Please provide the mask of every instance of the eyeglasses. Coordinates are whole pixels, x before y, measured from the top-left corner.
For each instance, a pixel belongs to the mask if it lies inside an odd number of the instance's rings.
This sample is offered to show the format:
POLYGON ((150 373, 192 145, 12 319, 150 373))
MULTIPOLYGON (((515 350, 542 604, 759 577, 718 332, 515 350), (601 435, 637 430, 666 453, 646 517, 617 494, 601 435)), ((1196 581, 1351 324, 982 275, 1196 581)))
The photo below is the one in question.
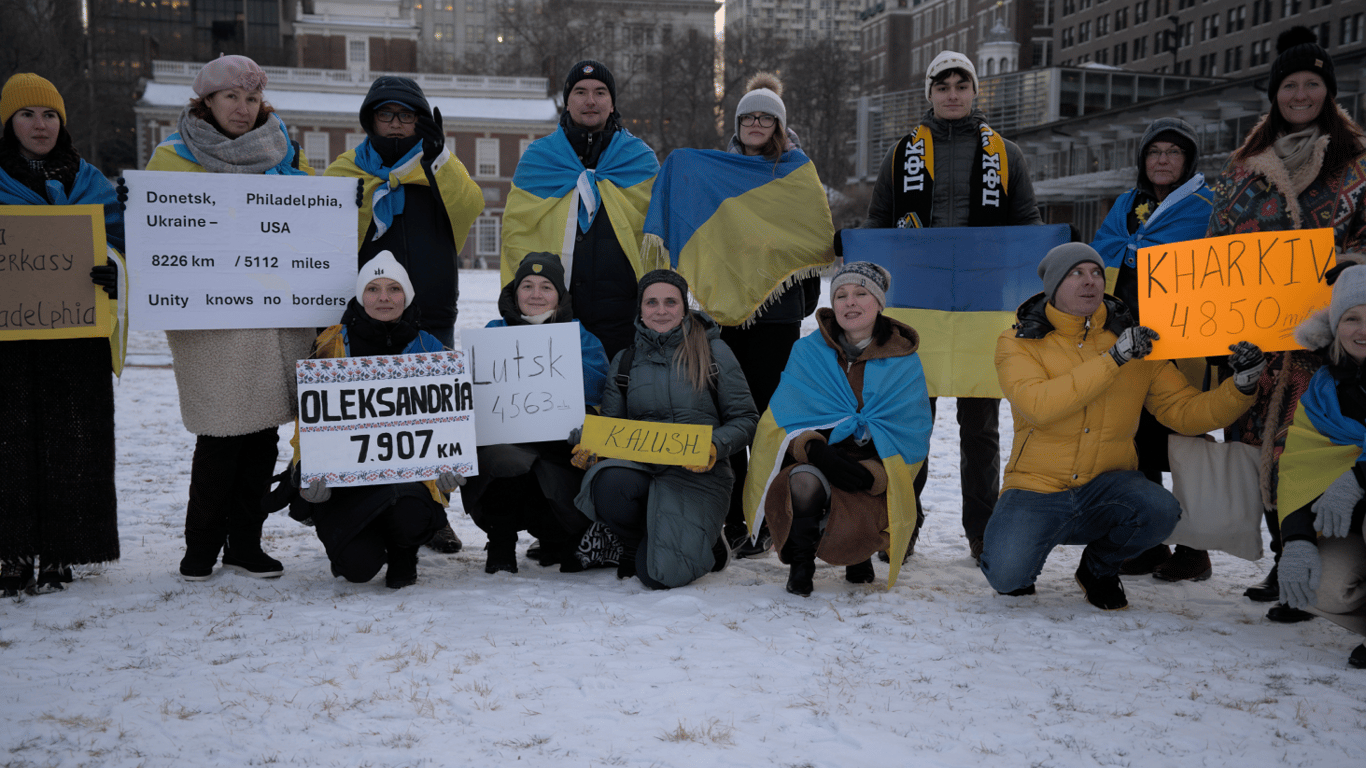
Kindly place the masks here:
POLYGON ((1162 150, 1153 148, 1145 151, 1145 157, 1149 159, 1153 159, 1161 157, 1165 157, 1171 159, 1179 159, 1185 156, 1184 150, 1177 148, 1173 148, 1162 150))
POLYGON ((416 121, 417 117, 415 113, 406 111, 402 112, 383 111, 375 112, 375 117, 380 121, 384 123, 392 123, 396 118, 400 124, 412 124, 416 121))
POLYGON ((741 126, 749 127, 757 122, 761 127, 768 128, 773 127, 776 119, 775 116, 766 114, 744 114, 739 116, 739 122, 741 126))

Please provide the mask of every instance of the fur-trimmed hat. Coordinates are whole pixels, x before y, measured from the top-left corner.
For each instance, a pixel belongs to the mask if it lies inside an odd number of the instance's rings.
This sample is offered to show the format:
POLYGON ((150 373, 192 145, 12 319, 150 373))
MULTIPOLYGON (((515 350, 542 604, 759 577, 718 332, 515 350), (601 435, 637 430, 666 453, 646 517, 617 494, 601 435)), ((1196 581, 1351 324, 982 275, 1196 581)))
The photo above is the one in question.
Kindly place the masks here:
POLYGON ((959 69, 966 72, 972 84, 974 93, 980 92, 979 82, 975 67, 970 58, 961 53, 946 50, 939 53, 931 62, 927 70, 925 82, 925 98, 929 100, 933 83, 936 77, 947 70, 954 69, 959 69))
POLYGON ((1092 262, 1104 269, 1104 261, 1097 251, 1088 244, 1079 242, 1070 242, 1052 248, 1041 261, 1038 267, 1038 275, 1043 281, 1046 300, 1052 304, 1057 289, 1068 273, 1078 264, 1092 262))
POLYGON ((238 86, 249 92, 265 89, 268 79, 266 73, 250 58, 238 55, 221 55, 220 57, 204 65, 196 76, 192 88, 198 97, 205 98, 219 91, 238 86))
POLYGON ((605 84, 612 100, 613 110, 617 105, 617 92, 614 77, 606 65, 594 60, 583 60, 573 65, 568 73, 563 90, 563 100, 567 105, 568 97, 574 85, 583 80, 588 79, 597 80, 605 84))
POLYGON ((63 98, 51 82, 35 73, 17 73, 8 79, 0 92, 0 125, 8 123, 15 112, 26 107, 44 107, 52 109, 57 112, 62 124, 66 126, 67 118, 63 98))
POLYGON ((740 116, 756 112, 769 114, 777 117, 783 128, 787 127, 787 119, 785 105, 781 98, 783 91, 783 84, 777 76, 768 72, 759 72, 752 76, 746 84, 746 92, 737 105, 735 116, 734 127, 736 135, 740 134, 740 116))
POLYGON ((406 269, 399 263, 390 251, 386 250, 378 253, 361 267, 356 278, 355 293, 357 302, 363 305, 363 293, 368 284, 378 278, 387 278, 399 283, 404 290, 405 298, 404 310, 412 305, 415 298, 415 291, 406 269))
POLYGON ((1274 109, 1277 103, 1277 91, 1284 80, 1292 74, 1303 71, 1314 72, 1323 78, 1330 100, 1336 97, 1337 85, 1333 61, 1325 49, 1318 44, 1317 35, 1307 27, 1295 26, 1279 35, 1277 41, 1277 58, 1273 61, 1268 82, 1268 97, 1274 109))
POLYGON ((886 309, 886 293, 890 290, 891 276, 888 270, 879 265, 865 261, 847 262, 835 272, 830 284, 830 294, 832 302, 837 288, 846 285, 856 285, 866 288, 878 301, 881 309, 886 309))

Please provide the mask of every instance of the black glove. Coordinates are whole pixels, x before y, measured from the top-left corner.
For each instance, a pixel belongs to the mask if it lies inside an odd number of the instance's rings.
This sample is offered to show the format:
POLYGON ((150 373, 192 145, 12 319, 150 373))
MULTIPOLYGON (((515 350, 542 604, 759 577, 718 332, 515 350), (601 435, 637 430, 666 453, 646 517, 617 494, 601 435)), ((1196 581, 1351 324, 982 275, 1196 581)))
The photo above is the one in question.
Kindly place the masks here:
POLYGON ((356 198, 356 204, 358 208, 362 208, 364 205, 364 180, 359 178, 357 179, 356 198))
POLYGON ((126 210, 126 203, 128 199, 128 189, 126 185, 124 177, 120 176, 116 178, 117 183, 115 189, 119 210, 122 212, 126 210))
POLYGON ((1228 365, 1234 372, 1234 380, 1236 388, 1245 395, 1251 394, 1256 391, 1257 384, 1266 365, 1265 356, 1257 346, 1249 342, 1241 341, 1236 344, 1228 346, 1232 353, 1228 359, 1228 365))
POLYGON ((1142 326, 1133 326, 1122 332, 1109 352, 1117 365, 1121 366, 1132 359, 1142 359, 1152 351, 1152 341, 1159 339, 1159 335, 1152 329, 1142 326))
POLYGON ((843 246, 842 235, 843 229, 835 231, 833 242, 833 250, 836 256, 836 257, 843 258, 843 246))
POLYGON ((415 125, 415 134, 421 139, 423 147, 422 164, 430 166, 443 151, 445 138, 443 130, 441 114, 438 108, 433 108, 433 118, 429 118, 424 115, 419 115, 415 125))
POLYGON ((93 267, 90 273, 90 278, 93 284, 101 286, 111 299, 118 299, 117 287, 118 271, 116 263, 109 260, 105 265, 93 267))
POLYGON ((840 451, 819 440, 812 440, 807 446, 807 455, 811 464, 821 471, 834 486, 848 492, 866 491, 872 488, 875 479, 871 472, 859 463, 847 457, 840 451))

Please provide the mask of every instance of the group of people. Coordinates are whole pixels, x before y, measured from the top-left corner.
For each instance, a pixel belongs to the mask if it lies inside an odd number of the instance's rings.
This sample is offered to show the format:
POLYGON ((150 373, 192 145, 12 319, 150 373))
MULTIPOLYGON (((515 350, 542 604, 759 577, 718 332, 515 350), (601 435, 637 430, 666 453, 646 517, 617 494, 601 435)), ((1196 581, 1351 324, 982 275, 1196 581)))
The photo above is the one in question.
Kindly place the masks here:
MULTIPOLYGON (((415 583, 419 548, 449 530, 445 507, 458 487, 466 512, 488 536, 485 572, 517 572, 517 532, 536 537, 539 562, 568 572, 607 565, 653 589, 678 587, 772 546, 788 568, 787 591, 805 597, 815 590, 816 558, 842 567, 849 582, 872 583, 875 554, 891 563, 891 581, 920 532, 934 402, 927 395, 916 330, 883 314, 894 274, 849 252, 836 268, 833 245, 795 259, 781 220, 720 258, 751 265, 752 296, 720 307, 723 291, 703 269, 688 283, 679 252, 660 254, 642 246, 658 164, 652 150, 622 126, 614 77, 600 61, 582 61, 566 77, 560 126, 527 147, 507 203, 498 327, 578 321, 586 411, 617 418, 711 426, 709 457, 689 467, 598 457, 578 433, 529 444, 480 446, 480 475, 350 489, 299 481, 299 452, 278 493, 268 493, 277 454, 277 427, 295 417, 294 362, 299 359, 431 351, 453 346, 457 299, 456 253, 484 202, 477 186, 446 146, 440 117, 411 80, 386 75, 375 82, 359 113, 368 138, 325 171, 359 180, 358 275, 354 293, 337 325, 324 329, 168 331, 185 427, 196 435, 181 573, 188 581, 209 578, 217 564, 268 579, 284 571, 261 547, 262 523, 283 497, 295 518, 315 526, 337 577, 368 582, 383 568, 393 589, 415 583), (816 311, 821 271, 830 276, 830 307, 816 311), (814 312, 818 331, 800 339, 800 323, 814 312)), ((1366 442, 1366 266, 1366 135, 1337 105, 1333 61, 1305 29, 1282 36, 1269 81, 1270 110, 1210 185, 1198 169, 1200 136, 1179 118, 1156 119, 1139 142, 1137 186, 1118 200, 1094 240, 1053 247, 1037 267, 1044 290, 1023 303, 997 343, 996 369, 1014 418, 1015 439, 1001 479, 997 399, 959 399, 963 534, 989 585, 1007 596, 1031 595, 1047 557, 1058 544, 1084 545, 1076 579, 1089 603, 1106 611, 1128 606, 1119 574, 1152 573, 1171 580, 1208 578, 1208 553, 1166 545, 1182 509, 1161 483, 1167 434, 1215 431, 1262 449, 1262 495, 1278 564, 1249 597, 1280 602, 1272 617, 1296 619, 1310 606, 1342 614, 1366 605, 1366 545, 1360 528, 1366 479, 1357 461, 1366 442), (1137 316, 1137 249, 1224 233, 1332 227, 1337 251, 1331 308, 1307 320, 1297 335, 1303 351, 1267 353, 1244 341, 1215 363, 1146 360, 1158 335, 1137 316), (1343 448, 1336 463, 1312 462, 1314 477, 1294 477, 1296 509, 1277 502, 1298 455, 1326 446, 1343 448)), ((70 565, 117 559, 111 398, 102 340, 5 342, 6 359, 29 365, 7 377, 0 454, 7 458, 0 556, 7 593, 70 581, 70 565), (69 391, 46 386, 56 364, 80 367, 58 378, 69 391), (66 460, 75 445, 89 461, 66 460)), ((977 74, 968 57, 946 50, 929 65, 925 85, 930 110, 883 161, 864 227, 949 227, 1041 224, 1024 156, 974 109, 977 74), (900 158, 911 145, 934 148, 928 176, 900 158), (997 194, 983 195, 984 171, 1005 157, 997 194)), ((315 172, 263 97, 267 75, 247 58, 227 55, 204 66, 176 132, 156 149, 148 170, 291 175, 315 172)), ((60 94, 37 75, 16 75, 1 97, 0 202, 10 204, 103 203, 110 248, 123 248, 116 192, 72 150, 60 94)), ((819 181, 791 172, 806 163, 773 75, 753 79, 737 108, 729 148, 708 158, 719 185, 758 169, 789 186, 746 191, 761 201, 819 181)), ((113 267, 96 267, 91 279, 114 294, 113 267)), ((1366 645, 1350 661, 1366 667, 1366 645)))

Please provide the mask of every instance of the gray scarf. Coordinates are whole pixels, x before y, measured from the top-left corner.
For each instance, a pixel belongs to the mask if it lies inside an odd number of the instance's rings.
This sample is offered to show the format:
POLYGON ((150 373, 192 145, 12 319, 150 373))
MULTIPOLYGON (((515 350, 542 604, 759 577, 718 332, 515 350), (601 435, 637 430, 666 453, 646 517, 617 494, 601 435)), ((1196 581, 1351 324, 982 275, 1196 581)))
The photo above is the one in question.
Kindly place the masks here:
POLYGON ((290 143, 277 116, 272 115, 261 127, 252 130, 235 139, 226 136, 209 123, 191 115, 188 105, 179 119, 179 131, 182 139, 199 163, 206 171, 220 173, 261 174, 278 165, 286 156, 290 143))

